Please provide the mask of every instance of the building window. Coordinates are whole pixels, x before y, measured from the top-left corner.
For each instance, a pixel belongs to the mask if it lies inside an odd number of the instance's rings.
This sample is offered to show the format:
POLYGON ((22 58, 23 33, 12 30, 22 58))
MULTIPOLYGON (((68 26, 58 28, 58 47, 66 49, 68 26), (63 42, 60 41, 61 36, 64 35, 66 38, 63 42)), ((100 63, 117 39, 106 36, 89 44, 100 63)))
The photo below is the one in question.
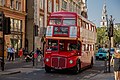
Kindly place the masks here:
POLYGON ((16 1, 16 10, 20 9, 19 8, 19 3, 20 2, 16 1))
POLYGON ((14 29, 14 25, 12 24, 14 24, 14 20, 12 18, 11 20, 11 31, 15 31, 12 29, 14 29))
POLYGON ((78 14, 81 14, 80 6, 78 6, 78 14))
POLYGON ((40 8, 43 9, 44 7, 43 2, 44 4, 44 0, 40 0, 40 8))
POLYGON ((59 11, 59 6, 57 2, 56 5, 56 11, 59 11))
POLYGON ((72 5, 72 2, 70 2, 69 5, 69 11, 73 12, 71 11, 73 11, 72 5))
POLYGON ((67 2, 63 0, 62 1, 62 8, 66 10, 67 8, 67 2))
POLYGON ((77 11, 76 8, 77 10, 77 5, 75 3, 74 5, 74 9, 75 11, 73 12, 77 12, 77 11))
POLYGON ((40 16, 40 27, 43 27, 43 24, 44 16, 40 16))
POLYGON ((11 31, 23 32, 22 31, 22 21, 21 20, 11 19, 11 31))
POLYGON ((52 0, 49 0, 48 3, 48 12, 52 12, 52 0))
POLYGON ((105 25, 103 21, 103 27, 105 25))
POLYGON ((13 9, 14 7, 14 0, 10 0, 10 8, 13 9))
POLYGON ((18 10, 21 11, 21 2, 19 2, 18 5, 18 10))
POLYGON ((5 0, 0 0, 0 6, 4 6, 5 4, 5 0))
POLYGON ((18 24, 17 20, 14 20, 14 31, 17 31, 18 24))
POLYGON ((44 31, 43 30, 44 24, 43 26, 44 21, 43 23, 44 19, 44 17, 42 16, 40 16, 40 23, 39 21, 40 25, 40 31, 39 29, 40 33, 39 31, 40 35, 43 35, 44 31))
POLYGON ((76 6, 74 1, 73 4, 73 12, 77 11, 75 9, 76 6))

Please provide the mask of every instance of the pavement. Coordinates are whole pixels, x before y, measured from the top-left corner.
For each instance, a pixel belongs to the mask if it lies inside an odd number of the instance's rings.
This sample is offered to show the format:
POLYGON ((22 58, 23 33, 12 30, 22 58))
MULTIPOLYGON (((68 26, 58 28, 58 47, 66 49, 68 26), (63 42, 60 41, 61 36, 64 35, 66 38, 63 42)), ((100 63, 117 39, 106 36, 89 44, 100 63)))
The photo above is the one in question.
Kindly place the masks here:
POLYGON ((38 62, 38 64, 35 63, 33 67, 33 62, 25 62, 23 59, 21 62, 19 58, 14 61, 10 61, 10 62, 6 60, 5 60, 5 65, 12 67, 10 65, 13 65, 13 64, 16 65, 16 67, 10 68, 8 69, 6 68, 4 69, 4 71, 2 71, 0 66, 0 75, 10 75, 10 74, 17 74, 17 73, 21 73, 21 72, 31 72, 36 70, 39 70, 45 67, 43 66, 42 62, 38 62), (26 63, 26 64, 23 65, 22 67, 21 66, 19 67, 19 65, 17 64, 26 63), (18 65, 18 66, 17 66, 18 65))
MULTIPOLYGON (((27 64, 29 65, 24 65, 24 66, 20 68, 16 68, 6 69, 3 71, 0 70, 0 76, 3 75, 8 75, 20 73, 25 72, 29 72, 27 73, 31 72, 42 69, 44 67, 41 65, 37 65, 33 67, 33 64, 27 64)), ((105 72, 104 70, 100 72, 100 74, 95 75, 91 75, 91 76, 90 80, 114 80, 114 76, 113 69, 112 67, 110 73, 109 72, 105 72)), ((10 62, 7 62, 5 63, 10 65, 10 62)), ((16 59, 16 62, 13 63, 18 63, 16 59)))
MULTIPOLYGON (((105 67, 105 69, 106 69, 108 70, 103 70, 99 73, 101 74, 98 74, 92 77, 90 80, 115 80, 114 77, 114 73, 113 66, 110 67, 110 71, 109 73, 109 69, 108 71, 109 67, 105 67)), ((108 65, 107 64, 107 66, 108 66, 108 65)))
POLYGON ((113 71, 109 73, 110 72, 104 73, 104 71, 100 72, 102 73, 96 75, 89 80, 114 80, 114 75, 113 71))

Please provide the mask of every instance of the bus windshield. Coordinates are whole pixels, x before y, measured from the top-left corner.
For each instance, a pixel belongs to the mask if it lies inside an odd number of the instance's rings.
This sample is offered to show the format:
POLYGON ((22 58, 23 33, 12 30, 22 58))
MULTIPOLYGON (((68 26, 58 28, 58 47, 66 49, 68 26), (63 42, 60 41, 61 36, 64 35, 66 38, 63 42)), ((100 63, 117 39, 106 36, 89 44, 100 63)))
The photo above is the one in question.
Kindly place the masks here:
POLYGON ((63 22, 62 21, 61 19, 53 18, 51 19, 50 20, 50 25, 59 25, 63 22))
POLYGON ((75 18, 66 18, 62 19, 58 18, 51 18, 50 21, 50 23, 48 24, 53 25, 62 25, 60 24, 65 25, 75 25, 76 23, 75 18))
POLYGON ((75 25, 75 23, 76 23, 74 18, 64 18, 63 21, 63 25, 75 25))

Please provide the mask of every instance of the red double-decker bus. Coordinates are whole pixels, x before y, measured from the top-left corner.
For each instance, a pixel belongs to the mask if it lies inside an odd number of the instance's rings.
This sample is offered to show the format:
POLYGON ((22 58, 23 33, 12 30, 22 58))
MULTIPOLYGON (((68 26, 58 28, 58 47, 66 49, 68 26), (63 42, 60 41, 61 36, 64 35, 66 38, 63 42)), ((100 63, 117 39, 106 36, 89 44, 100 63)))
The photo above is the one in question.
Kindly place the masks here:
POLYGON ((69 69, 73 71, 71 72, 77 73, 83 68, 88 66, 92 66, 94 62, 94 52, 96 40, 96 28, 95 24, 94 24, 85 18, 80 15, 75 14, 77 13, 71 12, 52 12, 49 17, 48 24, 46 32, 46 38, 45 36, 46 41, 45 50, 44 58, 46 59, 44 60, 45 66, 45 71, 47 72, 51 72, 52 69, 58 70, 69 69))

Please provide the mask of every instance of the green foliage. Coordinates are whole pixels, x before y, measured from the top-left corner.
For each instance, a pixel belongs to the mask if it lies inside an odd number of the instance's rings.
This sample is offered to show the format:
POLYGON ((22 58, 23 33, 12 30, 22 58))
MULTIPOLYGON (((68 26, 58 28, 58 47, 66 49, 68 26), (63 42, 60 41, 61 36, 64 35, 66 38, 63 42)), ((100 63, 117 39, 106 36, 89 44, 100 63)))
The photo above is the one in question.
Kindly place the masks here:
POLYGON ((107 32, 106 31, 106 27, 98 27, 97 30, 97 45, 101 46, 105 46, 105 45, 108 41, 107 32))
MULTIPOLYGON (((109 44, 108 46, 109 43, 108 40, 109 42, 108 33, 106 30, 106 27, 98 27, 97 30, 97 45, 102 47, 107 45, 108 48, 109 44)), ((114 46, 116 46, 116 44, 120 44, 120 28, 118 29, 114 28, 113 39, 114 39, 113 44, 114 42, 114 46)))
POLYGON ((120 29, 116 30, 118 29, 114 29, 114 36, 113 37, 114 41, 114 45, 119 44, 120 44, 120 29))

